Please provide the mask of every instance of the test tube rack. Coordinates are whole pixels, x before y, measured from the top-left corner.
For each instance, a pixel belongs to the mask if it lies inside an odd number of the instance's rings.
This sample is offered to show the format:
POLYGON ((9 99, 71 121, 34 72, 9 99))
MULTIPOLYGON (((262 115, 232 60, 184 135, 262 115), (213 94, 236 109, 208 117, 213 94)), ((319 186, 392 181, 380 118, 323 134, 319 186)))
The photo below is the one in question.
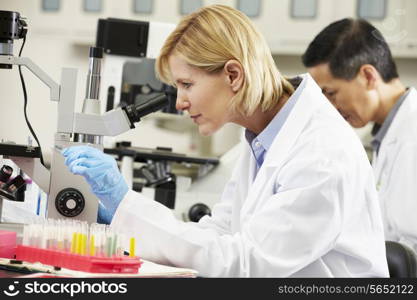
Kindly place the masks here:
POLYGON ((0 257, 5 258, 13 258, 16 245, 16 232, 6 231, 0 230, 0 257))
POLYGON ((48 265, 80 271, 95 273, 118 273, 137 274, 142 263, 139 257, 121 256, 107 257, 83 255, 65 252, 60 250, 44 249, 30 246, 18 245, 16 248, 16 259, 33 263, 38 262, 48 265))

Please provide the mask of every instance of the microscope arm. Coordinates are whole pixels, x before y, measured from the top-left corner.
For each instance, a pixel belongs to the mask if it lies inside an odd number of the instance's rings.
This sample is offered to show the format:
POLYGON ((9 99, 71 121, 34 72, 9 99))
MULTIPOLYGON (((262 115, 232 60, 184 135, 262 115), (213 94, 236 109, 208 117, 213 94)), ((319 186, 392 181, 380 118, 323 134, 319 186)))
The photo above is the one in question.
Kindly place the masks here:
POLYGON ((85 134, 107 136, 115 136, 130 130, 130 123, 128 118, 123 109, 118 108, 102 115, 98 115, 81 113, 74 113, 74 132, 85 134))
POLYGON ((107 136, 116 136, 129 130, 135 128, 134 123, 139 122, 141 118, 168 105, 168 97, 163 93, 143 103, 136 105, 134 104, 112 110, 102 115, 98 115, 81 113, 76 113, 74 116, 74 132, 85 134, 107 136))
POLYGON ((25 66, 44 83, 50 88, 50 97, 51 101, 60 101, 60 86, 52 78, 36 65, 33 61, 26 57, 4 56, 0 55, 0 64, 18 65, 25 66))

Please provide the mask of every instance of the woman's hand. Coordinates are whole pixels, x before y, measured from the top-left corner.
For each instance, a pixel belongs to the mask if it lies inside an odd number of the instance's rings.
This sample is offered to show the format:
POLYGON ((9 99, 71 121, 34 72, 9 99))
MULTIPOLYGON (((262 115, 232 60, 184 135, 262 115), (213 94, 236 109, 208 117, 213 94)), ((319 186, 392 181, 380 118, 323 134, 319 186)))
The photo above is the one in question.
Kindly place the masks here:
POLYGON ((65 163, 73 174, 80 175, 86 179, 95 195, 100 199, 99 212, 99 219, 109 224, 119 204, 126 194, 128 190, 128 187, 118 168, 116 161, 112 156, 104 154, 103 152, 95 148, 87 146, 75 146, 63 149, 62 154, 65 158, 65 163))

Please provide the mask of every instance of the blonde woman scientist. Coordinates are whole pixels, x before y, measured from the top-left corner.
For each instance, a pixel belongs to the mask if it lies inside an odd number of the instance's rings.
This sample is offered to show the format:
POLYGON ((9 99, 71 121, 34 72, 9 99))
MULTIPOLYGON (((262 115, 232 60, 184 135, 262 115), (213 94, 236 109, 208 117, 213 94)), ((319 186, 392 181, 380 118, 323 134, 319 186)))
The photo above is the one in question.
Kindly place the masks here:
POLYGON ((187 112, 203 135, 210 135, 230 121, 246 128, 240 160, 226 186, 220 202, 214 207, 212 216, 205 216, 197 223, 187 223, 176 219, 168 208, 127 188, 114 160, 98 150, 85 146, 74 147, 62 150, 71 172, 84 176, 101 202, 99 215, 118 230, 138 236, 138 252, 145 259, 165 264, 196 269, 202 277, 388 277, 382 224, 371 167, 361 144, 353 131, 323 95, 320 89, 308 74, 290 83, 279 73, 264 39, 247 18, 241 12, 226 6, 216 5, 206 7, 184 18, 165 42, 157 62, 157 72, 163 81, 176 86, 178 90, 177 108, 187 112))

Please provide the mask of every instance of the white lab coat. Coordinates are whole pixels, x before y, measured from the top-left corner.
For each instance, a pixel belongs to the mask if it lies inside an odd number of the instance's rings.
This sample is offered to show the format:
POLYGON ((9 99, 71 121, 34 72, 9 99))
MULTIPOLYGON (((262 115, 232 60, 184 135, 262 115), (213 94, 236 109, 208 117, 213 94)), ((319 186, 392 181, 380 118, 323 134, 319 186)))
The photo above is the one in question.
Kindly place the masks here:
POLYGON ((412 87, 410 92, 398 110, 380 146, 378 156, 374 152, 373 166, 383 213, 384 227, 387 240, 397 241, 407 245, 417 251, 417 139, 417 91, 412 87))
POLYGON ((255 179, 254 174, 256 162, 246 141, 242 145, 242 154, 230 180, 227 184, 220 201, 214 208, 212 215, 203 217, 198 224, 178 221, 167 207, 130 190, 117 209, 112 222, 112 227, 131 235, 137 235, 138 254, 146 259, 165 264, 196 269, 203 277, 287 277, 291 276, 306 277, 381 277, 388 276, 383 233, 383 228, 372 169, 361 144, 354 132, 325 98, 311 76, 306 73, 300 86, 302 92, 281 130, 275 139, 255 179))

